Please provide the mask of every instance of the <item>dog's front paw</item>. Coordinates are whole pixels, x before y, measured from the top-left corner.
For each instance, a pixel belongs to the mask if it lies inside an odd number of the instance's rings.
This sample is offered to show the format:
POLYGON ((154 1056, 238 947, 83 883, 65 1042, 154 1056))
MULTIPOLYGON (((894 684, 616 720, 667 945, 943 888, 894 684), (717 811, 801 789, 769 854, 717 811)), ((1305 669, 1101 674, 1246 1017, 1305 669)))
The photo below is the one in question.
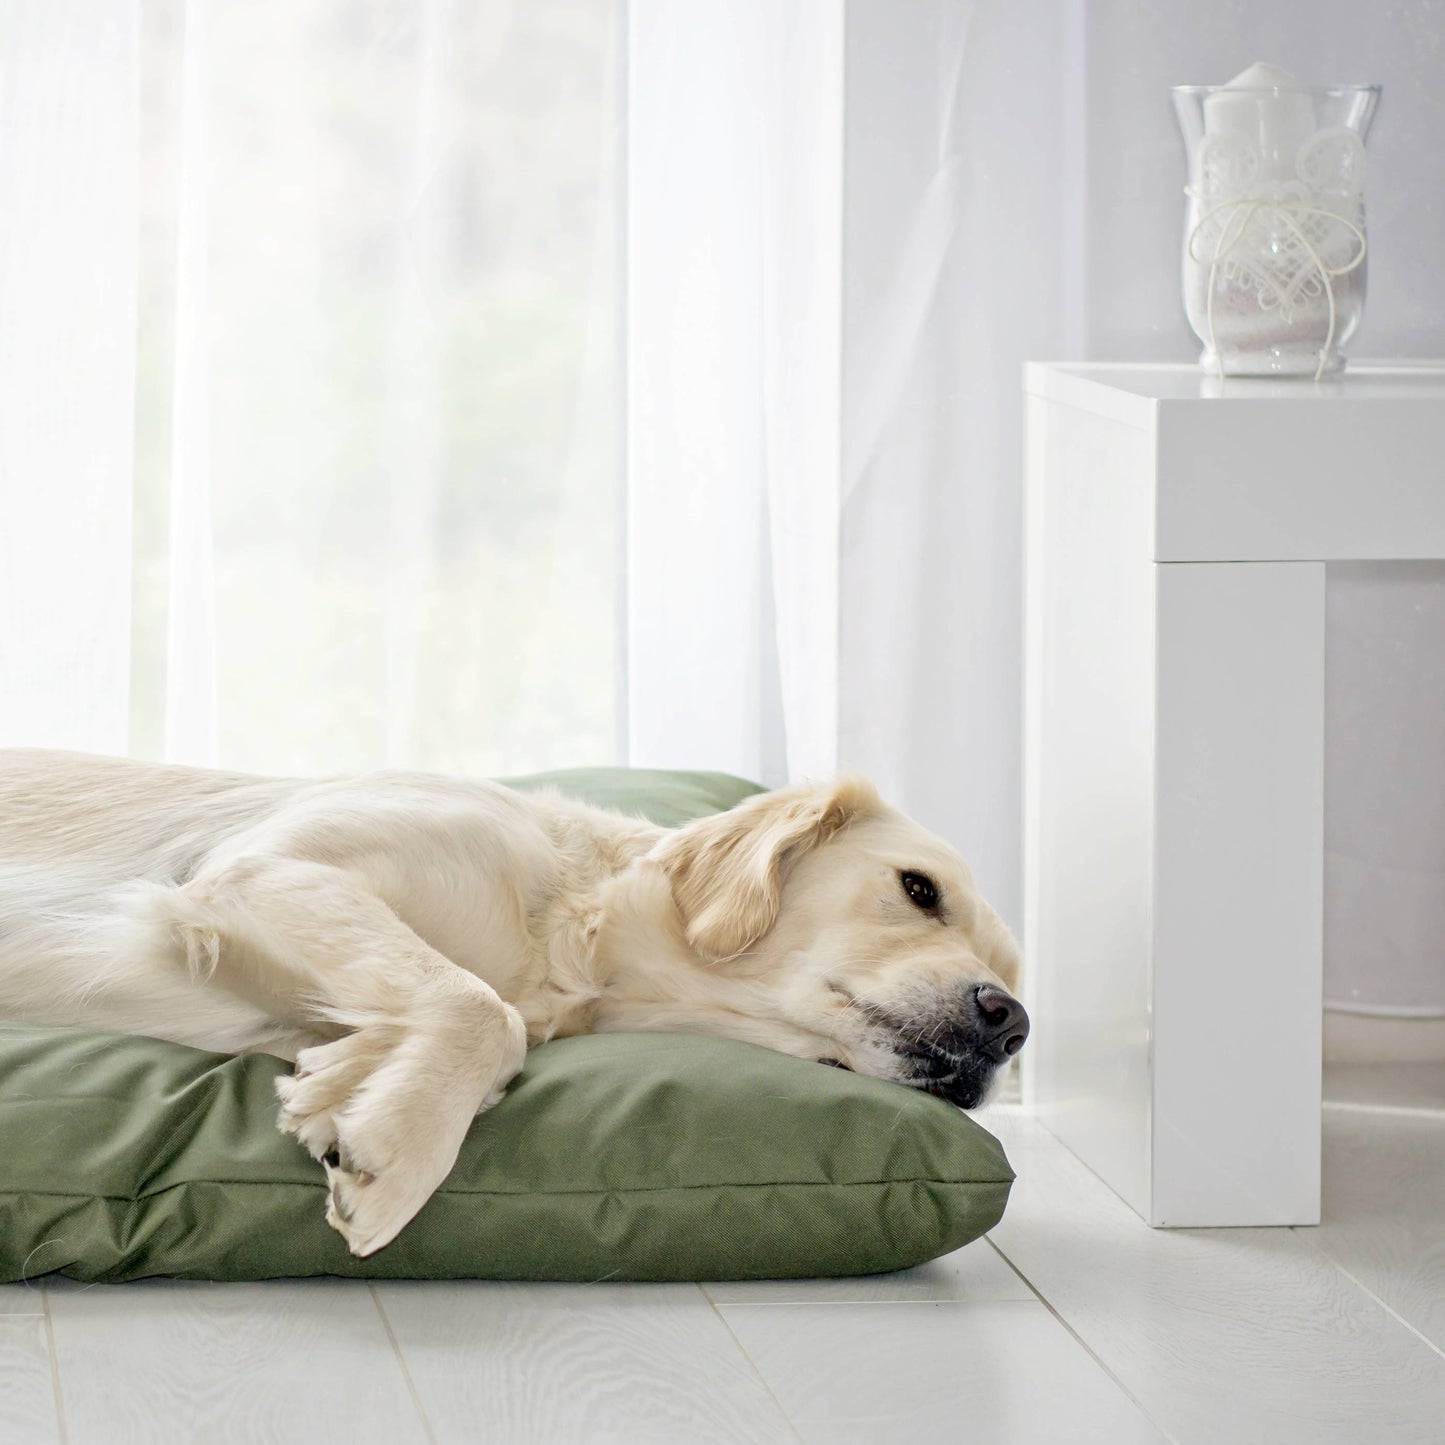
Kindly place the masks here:
POLYGON ((337 1042, 305 1050, 298 1056, 296 1076, 276 1081, 281 1103, 280 1128, 296 1137, 324 1166, 328 1187, 327 1222, 341 1234, 353 1254, 363 1258, 390 1244, 451 1171, 473 1117, 499 1099, 525 1056, 525 1033, 515 1010, 507 1009, 505 1029, 458 1041, 427 1030, 364 1029, 337 1042))
POLYGON ((294 1075, 277 1077, 275 1087, 281 1106, 277 1124, 282 1132, 293 1135, 317 1161, 337 1149, 338 1141, 337 1118, 368 1077, 375 1072, 390 1054, 395 1040, 379 1030, 367 1028, 336 1041, 302 1050, 297 1056, 294 1075))
POLYGON ((385 1167, 378 1173, 364 1167, 354 1155, 338 1147, 322 1159, 328 1186, 326 1222, 342 1236, 353 1256, 366 1257, 388 1245, 421 1208, 450 1169, 442 1169, 440 1178, 434 1180, 402 1166, 385 1167))

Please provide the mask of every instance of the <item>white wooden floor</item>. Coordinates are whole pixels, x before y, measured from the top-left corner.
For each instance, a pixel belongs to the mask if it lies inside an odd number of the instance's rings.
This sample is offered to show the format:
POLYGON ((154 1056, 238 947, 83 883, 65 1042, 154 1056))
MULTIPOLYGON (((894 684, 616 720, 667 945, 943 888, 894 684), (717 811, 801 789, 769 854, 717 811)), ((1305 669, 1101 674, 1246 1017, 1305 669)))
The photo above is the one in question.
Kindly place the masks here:
POLYGON ((1006 1218, 989 1239, 911 1274, 854 1281, 696 1286, 288 1283, 228 1287, 157 1282, 125 1286, 0 1287, 0 1441, 3 1445, 306 1441, 391 1442, 799 1442, 1140 1442, 1438 1445, 1445 1440, 1445 1065, 1335 1070, 1327 1081, 1325 1222, 1319 1229, 1152 1232, 1015 1105, 992 1110, 987 1122, 1004 1138, 1019 1176, 1006 1218))

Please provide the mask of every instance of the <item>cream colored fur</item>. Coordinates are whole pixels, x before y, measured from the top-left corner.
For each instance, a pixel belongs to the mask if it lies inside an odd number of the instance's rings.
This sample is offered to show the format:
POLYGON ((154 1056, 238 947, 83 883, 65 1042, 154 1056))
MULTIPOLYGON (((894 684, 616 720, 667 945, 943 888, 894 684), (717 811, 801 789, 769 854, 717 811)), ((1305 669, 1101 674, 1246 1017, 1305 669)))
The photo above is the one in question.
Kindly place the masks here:
POLYGON ((981 982, 1015 988, 1018 951, 952 849, 890 808, 859 778, 785 788, 673 831, 546 793, 520 793, 492 783, 399 772, 315 781, 265 778, 41 751, 0 751, 0 1017, 152 1035, 219 1051, 268 1051, 296 1061, 295 1077, 280 1081, 281 1125, 324 1163, 331 1189, 328 1219, 360 1256, 388 1244, 450 1171, 472 1116, 499 1100, 532 1043, 593 1030, 686 1030, 726 1036, 918 1085, 906 1049, 956 1010, 960 989, 981 982), (937 917, 923 914, 899 889, 900 869, 929 873, 945 898, 937 917))

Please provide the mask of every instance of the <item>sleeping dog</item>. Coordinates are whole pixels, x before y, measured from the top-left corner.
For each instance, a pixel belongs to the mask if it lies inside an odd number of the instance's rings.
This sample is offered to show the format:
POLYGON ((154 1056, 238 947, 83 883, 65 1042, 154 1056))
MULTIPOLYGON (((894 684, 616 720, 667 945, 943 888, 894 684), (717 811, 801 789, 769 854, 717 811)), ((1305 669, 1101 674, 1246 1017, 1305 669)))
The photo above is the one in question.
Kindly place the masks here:
POLYGON ((328 1220, 362 1257, 389 1243, 451 1170, 472 1117, 499 1100, 533 1043, 591 1031, 670 1030, 722 1035, 921 1088, 970 1109, 1026 1038, 1029 1022, 1015 997, 1018 949, 954 850, 890 807, 860 778, 785 787, 672 831, 549 793, 521 793, 497 784, 400 771, 305 782, 43 751, 0 751, 0 1017, 156 1036, 220 1052, 267 1051, 295 1061, 294 1075, 279 1080, 281 1126, 323 1163, 329 1184, 328 1220))

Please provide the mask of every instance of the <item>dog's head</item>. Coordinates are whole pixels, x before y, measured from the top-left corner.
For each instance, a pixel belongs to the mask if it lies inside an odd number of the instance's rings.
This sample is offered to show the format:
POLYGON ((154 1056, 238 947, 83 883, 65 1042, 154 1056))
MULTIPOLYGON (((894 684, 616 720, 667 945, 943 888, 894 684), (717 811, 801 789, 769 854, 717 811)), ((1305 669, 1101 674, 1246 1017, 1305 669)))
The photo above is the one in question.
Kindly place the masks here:
POLYGON ((796 785, 752 798, 726 813, 700 820, 669 834, 652 856, 665 869, 690 948, 710 967, 737 979, 736 1002, 772 1047, 924 1089, 968 1109, 981 1103, 999 1068, 1023 1046, 1030 1024, 1017 999, 1018 949, 1007 929, 980 895, 962 858, 948 845, 887 805, 864 779, 845 778, 826 785, 796 785))

